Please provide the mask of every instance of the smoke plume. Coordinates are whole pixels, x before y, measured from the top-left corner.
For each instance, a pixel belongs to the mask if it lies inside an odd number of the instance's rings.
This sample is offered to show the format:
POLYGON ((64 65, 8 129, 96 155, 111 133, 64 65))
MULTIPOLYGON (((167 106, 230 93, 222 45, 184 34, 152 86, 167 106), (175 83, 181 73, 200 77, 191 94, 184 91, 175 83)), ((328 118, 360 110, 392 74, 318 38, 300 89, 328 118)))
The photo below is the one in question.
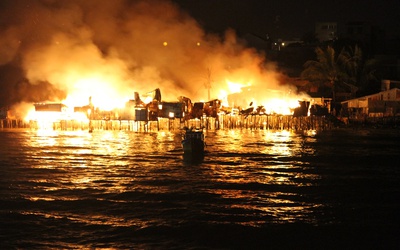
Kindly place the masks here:
POLYGON ((228 30, 224 36, 206 33, 194 19, 172 2, 153 0, 120 0, 108 1, 86 0, 8 0, 0 2, 0 90, 0 107, 23 102, 63 101, 73 93, 80 98, 75 105, 84 105, 90 95, 95 98, 125 100, 134 97, 134 92, 145 93, 160 87, 163 100, 176 101, 178 96, 186 96, 194 100, 207 99, 207 83, 211 88, 211 98, 218 98, 221 90, 227 90, 227 81, 253 85, 261 89, 272 89, 281 88, 279 81, 280 75, 272 65, 267 63, 264 57, 251 48, 247 48, 239 42, 233 30, 228 30))

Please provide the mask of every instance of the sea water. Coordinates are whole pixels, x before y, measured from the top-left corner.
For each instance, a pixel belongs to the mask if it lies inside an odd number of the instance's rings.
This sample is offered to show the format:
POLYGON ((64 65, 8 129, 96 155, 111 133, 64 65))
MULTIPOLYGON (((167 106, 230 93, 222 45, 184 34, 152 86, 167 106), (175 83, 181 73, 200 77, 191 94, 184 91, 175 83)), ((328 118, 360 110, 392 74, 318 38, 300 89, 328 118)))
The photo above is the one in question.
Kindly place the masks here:
POLYGON ((393 249, 400 247, 399 233, 400 189, 400 131, 395 129, 368 129, 362 128, 300 133, 285 131, 251 130, 231 130, 205 131, 207 147, 204 158, 196 161, 184 158, 181 143, 182 137, 179 131, 140 132, 124 131, 94 131, 0 130, 0 248, 5 249, 70 249, 81 248, 138 249, 330 249, 346 248, 393 249))

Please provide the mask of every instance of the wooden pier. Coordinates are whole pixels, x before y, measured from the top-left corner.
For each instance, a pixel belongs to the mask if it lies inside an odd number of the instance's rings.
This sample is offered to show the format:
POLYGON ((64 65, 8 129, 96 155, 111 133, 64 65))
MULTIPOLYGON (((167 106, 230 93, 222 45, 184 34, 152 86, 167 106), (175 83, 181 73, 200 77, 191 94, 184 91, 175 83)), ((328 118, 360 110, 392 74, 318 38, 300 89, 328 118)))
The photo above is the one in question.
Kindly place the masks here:
POLYGON ((309 130, 327 130, 332 128, 333 124, 325 116, 317 116, 295 117, 291 115, 237 115, 233 116, 229 115, 221 115, 217 117, 208 117, 204 116, 199 119, 193 119, 189 120, 179 119, 160 118, 155 121, 116 120, 93 120, 84 122, 73 120, 62 120, 54 122, 49 122, 33 121, 27 122, 20 120, 3 119, 0 124, 0 128, 17 128, 44 129, 68 131, 79 130, 123 130, 140 132, 161 131, 168 131, 179 130, 185 127, 190 127, 203 128, 207 130, 222 130, 239 129, 262 130, 292 130, 296 131, 309 130))
POLYGON ((21 119, 0 119, 0 129, 4 129, 11 128, 9 129, 16 128, 30 128, 30 126, 29 122, 27 122, 21 119))

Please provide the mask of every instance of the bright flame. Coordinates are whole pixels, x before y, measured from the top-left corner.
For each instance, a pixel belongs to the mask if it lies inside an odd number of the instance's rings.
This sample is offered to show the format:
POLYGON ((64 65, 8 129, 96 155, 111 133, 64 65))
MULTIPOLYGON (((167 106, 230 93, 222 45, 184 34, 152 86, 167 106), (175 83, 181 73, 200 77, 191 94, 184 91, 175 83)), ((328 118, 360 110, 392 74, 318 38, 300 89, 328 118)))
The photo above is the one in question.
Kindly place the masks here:
POLYGON ((229 103, 227 98, 228 96, 228 95, 236 93, 241 93, 243 88, 251 85, 250 83, 244 84, 237 82, 233 82, 229 80, 225 80, 227 87, 226 89, 220 89, 220 94, 219 92, 218 99, 222 101, 221 102, 223 106, 229 106, 233 105, 229 103))
POLYGON ((41 130, 54 129, 54 124, 63 121, 73 121, 77 122, 82 123, 82 122, 87 123, 89 122, 88 115, 82 112, 74 112, 74 108, 67 108, 69 107, 64 108, 60 111, 36 111, 33 107, 29 109, 28 113, 25 118, 25 121, 30 122, 35 122, 38 129, 41 130))
MULTIPOLYGON (((132 99, 135 90, 141 94, 148 89, 160 88, 163 92, 163 98, 173 100, 180 96, 190 97, 193 101, 218 98, 223 105, 246 108, 251 100, 268 108, 270 112, 285 113, 291 105, 276 101, 274 98, 287 100, 285 95, 278 96, 265 92, 257 91, 243 93, 249 88, 274 89, 286 93, 287 87, 282 86, 283 76, 275 63, 271 62, 254 48, 248 47, 238 39, 234 30, 229 28, 221 37, 206 32, 197 21, 170 1, 157 1, 157 5, 145 1, 120 1, 99 5, 94 1, 61 1, 56 4, 52 1, 35 1, 27 7, 21 8, 20 3, 11 3, 6 8, 0 9, 0 18, 3 24, 1 45, 7 50, 2 50, 1 65, 17 63, 27 81, 25 88, 19 88, 19 84, 11 87, 7 86, 6 91, 13 91, 11 100, 46 102, 60 102, 71 108, 87 106, 89 97, 92 97, 93 115, 98 111, 111 111, 124 107, 127 102, 132 99), (228 97, 233 94, 241 94, 242 100, 231 102, 228 97), (9 12, 18 17, 18 22, 9 19, 9 12), (28 34, 34 31, 35 40, 28 34), (124 16, 123 22, 117 17, 124 16)), ((146 103, 151 103, 152 97, 140 99, 146 103)), ((4 79, 0 84, 10 84, 4 79)))
POLYGON ((99 76, 95 76, 91 78, 86 78, 80 79, 75 82, 74 87, 70 92, 67 97, 63 102, 63 103, 69 107, 80 106, 88 105, 88 99, 91 95, 93 106, 105 111, 110 111, 116 108, 122 108, 129 99, 129 96, 121 96, 121 95, 114 86, 118 85, 111 82, 107 81, 109 79, 103 79, 99 76))
POLYGON ((242 91, 242 87, 243 88, 247 86, 251 86, 251 84, 250 83, 246 84, 239 83, 228 81, 230 80, 226 80, 227 86, 228 84, 228 88, 231 94, 232 93, 238 93, 242 91))
POLYGON ((255 111, 260 105, 266 110, 262 113, 269 114, 291 115, 296 107, 299 107, 299 101, 305 98, 291 93, 291 90, 281 90, 262 88, 253 88, 253 87, 250 81, 245 84, 226 80, 227 85, 227 89, 221 90, 220 91, 219 99, 221 100, 223 106, 228 107, 238 107, 245 109, 251 104, 255 111))
POLYGON ((262 102, 267 114, 271 114, 276 113, 274 114, 290 115, 293 113, 293 109, 299 106, 298 99, 286 99, 271 98, 273 99, 266 100, 262 102))

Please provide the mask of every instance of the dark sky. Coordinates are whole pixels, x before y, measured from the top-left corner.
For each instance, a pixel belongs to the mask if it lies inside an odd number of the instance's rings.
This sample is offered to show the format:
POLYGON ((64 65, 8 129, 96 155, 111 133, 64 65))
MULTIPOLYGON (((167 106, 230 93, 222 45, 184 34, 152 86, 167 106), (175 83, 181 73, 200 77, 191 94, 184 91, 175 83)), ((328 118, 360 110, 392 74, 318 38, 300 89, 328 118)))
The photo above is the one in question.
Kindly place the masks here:
POLYGON ((400 34, 400 0, 384 0, 380 1, 362 0, 336 0, 327 1, 305 0, 301 1, 287 0, 176 0, 172 0, 189 12, 207 31, 216 32, 221 32, 230 27, 241 33, 246 33, 251 32, 262 36, 266 34, 278 35, 286 38, 301 37, 305 33, 314 31, 315 22, 322 21, 329 21, 338 22, 339 33, 344 23, 356 21, 366 21, 386 31, 387 34, 400 34))
MULTIPOLYGON (((294 0, 157 0, 122 0, 118 1, 98 0, 0 0, 0 106, 23 102, 37 102, 62 100, 69 91, 74 90, 82 83, 81 79, 93 72, 101 74, 100 80, 114 75, 119 79, 110 79, 106 82, 118 82, 118 89, 125 93, 132 91, 145 92, 150 84, 154 88, 161 87, 168 90, 170 96, 185 95, 195 99, 203 98, 205 92, 199 92, 198 86, 208 69, 212 68, 214 73, 213 81, 225 84, 225 79, 232 78, 247 82, 249 76, 259 82, 272 84, 274 88, 280 84, 280 78, 274 70, 262 70, 258 68, 264 58, 254 52, 240 47, 232 33, 228 33, 223 39, 214 39, 216 36, 204 36, 204 30, 209 33, 223 32, 229 28, 236 30, 239 36, 252 33, 262 36, 269 34, 271 38, 281 37, 288 39, 295 37, 301 38, 306 32, 313 32, 317 21, 337 21, 339 25, 352 21, 366 21, 385 29, 389 34, 394 28, 399 34, 400 24, 400 0, 333 0, 326 2, 311 0, 298 1, 294 0), (174 2, 189 14, 191 18, 181 12, 172 5, 170 1, 174 2), (168 47, 162 45, 166 40, 171 41, 168 47), (203 46, 192 47, 200 41, 203 46), (166 58, 174 58, 172 62, 166 58)), ((218 85, 222 90, 226 85, 218 85)))

